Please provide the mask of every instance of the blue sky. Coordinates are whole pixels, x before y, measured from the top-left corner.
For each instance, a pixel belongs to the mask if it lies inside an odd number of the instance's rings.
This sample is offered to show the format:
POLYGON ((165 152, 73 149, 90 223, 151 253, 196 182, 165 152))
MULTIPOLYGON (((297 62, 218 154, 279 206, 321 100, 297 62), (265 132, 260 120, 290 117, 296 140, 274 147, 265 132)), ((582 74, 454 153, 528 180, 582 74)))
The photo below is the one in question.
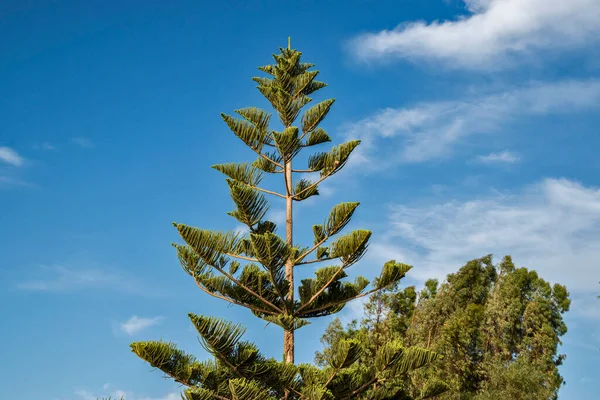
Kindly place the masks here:
MULTIPOLYGON (((598 158, 600 112, 600 3, 596 0, 532 0, 278 1, 180 2, 132 1, 4 1, 0 6, 0 205, 1 266, 0 271, 0 303, 4 324, 0 332, 4 361, 0 381, 6 398, 78 400, 125 393, 128 400, 176 400, 180 389, 129 352, 128 344, 135 340, 169 339, 201 358, 205 356, 186 316, 188 312, 222 316, 248 324, 247 338, 256 342, 270 356, 281 357, 281 331, 200 292, 180 268, 170 242, 179 241, 172 220, 211 229, 236 229, 236 221, 224 214, 231 209, 226 183, 209 165, 255 158, 221 121, 219 113, 247 106, 267 106, 250 79, 288 39, 321 71, 320 79, 330 84, 320 95, 338 99, 323 126, 337 142, 355 137, 364 142, 348 167, 324 185, 321 197, 297 208, 297 238, 310 240, 310 226, 321 221, 332 205, 343 200, 362 202, 352 225, 374 230, 369 254, 353 271, 372 278, 385 260, 394 258, 415 265, 406 284, 444 276, 470 259, 489 254, 511 254, 516 264, 535 269, 546 279, 567 285, 573 298, 563 350, 568 356, 562 371, 567 381, 560 399, 592 399, 600 389, 600 304, 597 300, 600 250, 600 162, 598 158)), ((297 360, 310 361, 319 346, 317 339, 330 319, 323 319, 298 331, 297 360)), ((361 312, 357 303, 340 314, 346 321, 361 312)), ((273 201, 271 218, 281 221, 283 205, 273 201)))

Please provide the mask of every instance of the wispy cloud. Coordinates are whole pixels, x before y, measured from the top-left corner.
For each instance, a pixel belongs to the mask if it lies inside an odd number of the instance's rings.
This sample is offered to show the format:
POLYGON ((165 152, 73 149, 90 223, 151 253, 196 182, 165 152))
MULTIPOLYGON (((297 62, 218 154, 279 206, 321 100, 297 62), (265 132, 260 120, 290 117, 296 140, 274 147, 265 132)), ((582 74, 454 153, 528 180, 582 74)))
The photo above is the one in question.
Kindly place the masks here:
POLYGON ((236 234, 240 235, 244 235, 250 233, 250 230, 248 226, 243 224, 238 224, 233 230, 236 234))
POLYGON ((360 35, 350 41, 350 49, 355 57, 364 61, 398 58, 413 60, 440 61, 453 68, 494 69, 506 67, 525 60, 531 60, 533 55, 541 52, 571 50, 575 48, 583 48, 598 42, 600 37, 600 1, 591 0, 463 0, 469 13, 467 17, 459 17, 454 21, 414 22, 402 23, 394 29, 360 35))
POLYGON ((13 166, 18 167, 22 166, 24 163, 24 158, 18 154, 15 150, 9 147, 0 146, 0 162, 13 166))
POLYGON ((278 226, 283 226, 285 225, 286 217, 286 213, 285 209, 271 209, 267 214, 265 219, 273 222, 278 226))
POLYGON ((86 288, 108 288, 119 292, 135 294, 146 294, 147 292, 135 281, 119 274, 99 269, 80 267, 82 268, 73 268, 57 265, 53 266, 40 266, 38 275, 43 275, 43 277, 19 283, 17 288, 24 290, 43 292, 66 292, 80 290, 86 288))
POLYGON ((598 292, 598 281, 589 277, 597 273, 600 256, 600 189, 564 179, 546 179, 517 193, 496 193, 476 200, 463 202, 453 201, 443 203, 412 206, 406 205, 394 205, 387 217, 390 223, 386 239, 371 245, 370 253, 381 261, 396 259, 416 266, 409 275, 421 281, 431 277, 443 278, 469 260, 491 253, 499 257, 510 254, 517 264, 537 270, 544 279, 568 285, 568 289, 580 293, 598 292))
POLYGON ((154 317, 148 318, 139 317, 134 315, 125 322, 121 323, 120 326, 120 330, 131 336, 143 330, 156 325, 162 322, 165 318, 161 316, 154 317))
POLYGON ((34 149, 39 150, 55 150, 56 148, 55 146, 47 142, 43 142, 41 143, 35 143, 33 146, 34 149))
POLYGON ((357 153, 351 160, 351 165, 379 169, 385 168, 399 163, 418 163, 447 156, 458 143, 471 135, 497 133, 509 122, 528 116, 544 116, 551 113, 572 113, 600 108, 600 80, 595 80, 569 80, 547 83, 533 83, 523 88, 510 90, 484 95, 474 96, 459 100, 430 102, 422 103, 410 108, 384 109, 362 120, 349 124, 343 128, 348 139, 362 139, 362 145, 357 148, 357 153), (377 148, 377 156, 375 160, 369 152, 377 148))
POLYGON ((496 153, 491 153, 487 155, 483 156, 478 156, 477 159, 478 162, 486 164, 492 164, 501 163, 512 164, 520 162, 520 157, 516 154, 512 152, 508 151, 503 151, 496 153))
POLYGON ((0 189, 5 188, 16 187, 14 186, 21 187, 35 187, 37 186, 33 184, 18 178, 9 176, 4 176, 0 175, 0 189))
POLYGON ((93 148, 94 144, 91 139, 90 139, 86 137, 74 137, 70 140, 77 145, 83 148, 93 148))
POLYGON ((103 386, 103 392, 100 394, 94 394, 87 390, 76 390, 75 395, 82 400, 96 400, 100 398, 106 398, 110 396, 113 400, 118 400, 122 398, 125 400, 181 400, 181 395, 176 392, 171 392, 159 397, 154 397, 143 395, 141 395, 131 391, 127 391, 115 388, 108 383, 103 386))

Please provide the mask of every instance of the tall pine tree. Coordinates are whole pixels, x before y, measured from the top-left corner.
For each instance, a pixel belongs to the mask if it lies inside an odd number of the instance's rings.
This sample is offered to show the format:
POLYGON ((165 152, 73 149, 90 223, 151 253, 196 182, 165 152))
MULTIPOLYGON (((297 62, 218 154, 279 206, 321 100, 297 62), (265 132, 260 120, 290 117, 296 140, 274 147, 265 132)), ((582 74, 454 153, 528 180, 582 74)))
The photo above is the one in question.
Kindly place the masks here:
MULTIPOLYGON (((401 388, 377 387, 377 383, 432 362, 438 356, 433 352, 419 348, 406 349, 397 341, 383 344, 375 355, 375 363, 367 367, 356 362, 364 351, 356 340, 340 341, 327 359, 327 366, 322 369, 309 365, 294 366, 294 332, 313 318, 331 315, 341 311, 346 303, 398 283, 412 267, 395 261, 387 262, 373 284, 361 276, 348 283, 346 270, 360 260, 367 249, 371 231, 359 229, 339 236, 358 207, 359 202, 345 202, 334 207, 323 223, 313 226, 314 242, 308 246, 301 246, 293 241, 293 204, 319 194, 318 185, 341 170, 358 144, 358 140, 341 144, 328 151, 311 154, 306 167, 298 168, 293 161, 301 151, 331 141, 321 124, 335 100, 327 99, 306 109, 296 125, 301 112, 312 100, 309 96, 327 85, 315 79, 319 71, 311 71, 313 64, 301 62, 301 52, 286 48, 274 55, 275 63, 258 68, 267 76, 253 78, 262 94, 272 106, 282 126, 278 131, 271 128, 271 114, 264 110, 252 107, 235 110, 239 117, 221 114, 229 129, 258 156, 253 163, 222 163, 212 167, 225 175, 235 207, 229 214, 248 228, 248 233, 205 230, 178 223, 173 224, 186 244, 174 244, 184 271, 192 277, 199 288, 210 295, 250 310, 255 316, 281 327, 284 333, 284 358, 282 362, 263 357, 254 344, 240 340, 245 329, 219 318, 188 314, 202 338, 202 344, 215 357, 214 361, 199 362, 167 342, 135 342, 131 346, 134 353, 188 388, 183 394, 189 400, 227 399, 234 400, 257 399, 376 399, 408 398, 401 388), (265 219, 269 206, 267 195, 284 201, 286 209, 285 236, 280 237, 275 223, 265 219), (315 278, 302 280, 295 298, 294 267, 330 261, 338 264, 317 269, 315 278), (259 187, 265 176, 280 177, 283 188, 280 192, 259 187)), ((444 390, 442 385, 433 385, 421 394, 422 399, 444 390)))

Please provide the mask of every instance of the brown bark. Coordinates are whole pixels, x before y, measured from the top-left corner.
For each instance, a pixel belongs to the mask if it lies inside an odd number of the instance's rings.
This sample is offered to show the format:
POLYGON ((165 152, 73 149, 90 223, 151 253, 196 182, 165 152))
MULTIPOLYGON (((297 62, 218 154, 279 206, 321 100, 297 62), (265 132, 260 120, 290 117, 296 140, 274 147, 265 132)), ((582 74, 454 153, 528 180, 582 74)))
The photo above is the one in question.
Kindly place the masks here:
MULTIPOLYGON (((286 200, 286 241, 289 245, 293 245, 293 205, 292 168, 292 163, 291 158, 285 162, 285 166, 286 200)), ((294 331, 286 331, 284 333, 284 360, 289 363, 294 363, 294 331)), ((286 264, 286 278, 290 284, 290 288, 287 297, 290 302, 293 302, 294 296, 294 281, 293 260, 289 259, 286 264)))

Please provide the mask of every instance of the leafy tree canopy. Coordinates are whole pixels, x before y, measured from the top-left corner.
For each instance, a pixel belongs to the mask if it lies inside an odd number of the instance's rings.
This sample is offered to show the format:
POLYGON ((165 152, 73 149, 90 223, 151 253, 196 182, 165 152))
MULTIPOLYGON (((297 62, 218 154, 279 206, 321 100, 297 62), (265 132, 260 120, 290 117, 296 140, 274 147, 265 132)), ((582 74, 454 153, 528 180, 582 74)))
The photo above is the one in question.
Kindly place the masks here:
POLYGON ((316 354, 315 360, 320 366, 336 340, 357 339, 367 350, 362 361, 368 363, 372 353, 388 340, 400 341, 404 346, 417 346, 432 350, 444 356, 435 366, 428 366, 412 373, 403 383, 409 392, 418 393, 430 383, 440 380, 448 384, 451 389, 439 398, 446 399, 556 399, 559 388, 564 382, 558 370, 566 355, 558 353, 560 337, 568 331, 562 315, 569 310, 570 302, 568 290, 560 284, 552 285, 541 278, 535 271, 516 267, 508 255, 497 265, 493 265, 491 255, 469 262, 446 279, 441 285, 433 279, 426 282, 423 290, 417 293, 413 286, 400 290, 395 285, 373 295, 366 304, 364 318, 343 327, 338 318, 331 323, 322 338, 325 348, 316 354))

